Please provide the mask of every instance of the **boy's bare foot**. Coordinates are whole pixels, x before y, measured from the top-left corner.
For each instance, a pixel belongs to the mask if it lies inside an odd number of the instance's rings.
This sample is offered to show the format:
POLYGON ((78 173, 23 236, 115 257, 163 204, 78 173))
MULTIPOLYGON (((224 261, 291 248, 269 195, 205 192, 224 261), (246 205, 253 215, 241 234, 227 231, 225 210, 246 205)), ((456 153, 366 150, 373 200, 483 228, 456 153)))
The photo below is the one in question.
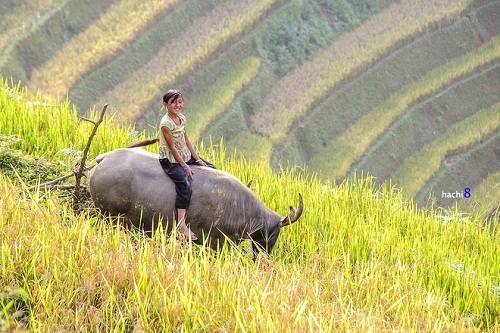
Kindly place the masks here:
POLYGON ((189 229, 183 221, 178 227, 178 232, 181 236, 193 241, 198 239, 196 235, 189 229))
POLYGON ((185 238, 189 240, 194 241, 198 239, 196 235, 192 232, 189 230, 186 232, 182 232, 179 230, 178 234, 185 238))

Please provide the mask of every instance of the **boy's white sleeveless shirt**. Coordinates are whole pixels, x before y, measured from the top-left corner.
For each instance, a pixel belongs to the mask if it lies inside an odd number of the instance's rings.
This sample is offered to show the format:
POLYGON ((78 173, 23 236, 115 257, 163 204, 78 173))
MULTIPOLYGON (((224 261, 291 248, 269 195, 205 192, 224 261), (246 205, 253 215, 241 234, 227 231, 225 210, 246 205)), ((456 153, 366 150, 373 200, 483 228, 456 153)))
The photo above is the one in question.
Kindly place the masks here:
POLYGON ((159 158, 162 159, 166 158, 172 163, 178 163, 175 159, 167 144, 167 143, 160 129, 165 126, 171 130, 174 140, 175 146, 184 162, 188 162, 191 157, 191 154, 186 144, 185 139, 185 129, 186 117, 182 114, 178 115, 180 121, 180 125, 178 127, 171 118, 166 113, 162 118, 160 123, 159 144, 159 158))

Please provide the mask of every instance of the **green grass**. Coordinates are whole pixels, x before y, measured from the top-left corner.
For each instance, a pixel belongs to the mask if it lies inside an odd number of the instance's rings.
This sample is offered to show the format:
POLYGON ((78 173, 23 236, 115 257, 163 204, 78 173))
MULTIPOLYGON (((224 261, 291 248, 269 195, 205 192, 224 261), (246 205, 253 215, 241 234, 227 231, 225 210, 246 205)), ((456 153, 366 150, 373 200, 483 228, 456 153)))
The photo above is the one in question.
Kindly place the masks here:
MULTIPOLYGON (((14 147, 22 150, 31 155, 42 155, 52 159, 65 148, 77 151, 82 151, 94 125, 87 122, 80 122, 75 108, 70 105, 69 101, 59 102, 38 95, 38 100, 29 100, 27 88, 20 88, 20 85, 10 87, 5 79, 0 84, 0 107, 4 115, 0 118, 0 133, 7 136, 13 135, 21 140, 14 147)), ((140 137, 137 133, 132 133, 129 128, 116 129, 112 134, 102 129, 92 146, 91 157, 115 147, 124 146, 136 140, 140 137)), ((91 111, 87 117, 97 119, 96 111, 91 111)), ((105 125, 113 117, 107 117, 104 121, 105 125)))
MULTIPOLYGON (((227 156, 223 144, 217 146, 199 147, 200 153, 245 182, 253 180, 251 188, 268 207, 283 215, 287 213, 289 205, 297 205, 298 192, 304 195, 304 213, 298 222, 282 230, 272 258, 261 257, 255 264, 247 255, 247 244, 215 256, 207 249, 182 243, 159 232, 151 239, 113 226, 106 218, 95 216, 92 209, 76 214, 58 192, 28 191, 15 185, 13 179, 0 174, 0 329, 10 330, 16 327, 25 327, 33 332, 68 331, 168 331, 202 332, 211 331, 252 332, 273 331, 284 332, 451 331, 455 332, 498 331, 500 327, 500 264, 496 255, 500 250, 500 238, 497 224, 491 230, 483 228, 483 221, 451 211, 418 210, 392 186, 376 187, 371 177, 359 176, 338 185, 325 184, 307 170, 286 169, 274 174, 266 163, 227 156)), ((68 103, 51 102, 54 106, 36 109, 29 109, 25 90, 11 92, 3 85, 0 102, 7 119, 17 113, 24 115, 11 122, 0 122, 0 132, 15 135, 23 140, 17 148, 29 154, 52 158, 52 153, 70 144, 82 146, 88 131, 87 124, 78 122, 68 103), (32 147, 40 133, 38 127, 44 127, 45 146, 32 147), (33 131, 23 130, 22 118, 33 131), (72 115, 63 121, 59 114, 72 115)), ((98 133, 92 152, 101 152, 124 145, 127 140, 127 131, 108 118, 98 133)))
POLYGON ((402 115, 415 101, 435 93, 459 78, 472 72, 478 68, 498 60, 500 56, 500 37, 496 37, 481 47, 461 57, 455 59, 429 72, 419 80, 407 85, 392 95, 374 110, 360 119, 347 129, 345 133, 328 143, 322 154, 318 154, 311 159, 311 168, 334 180, 338 180, 345 176, 352 165, 374 141, 397 117, 402 115))

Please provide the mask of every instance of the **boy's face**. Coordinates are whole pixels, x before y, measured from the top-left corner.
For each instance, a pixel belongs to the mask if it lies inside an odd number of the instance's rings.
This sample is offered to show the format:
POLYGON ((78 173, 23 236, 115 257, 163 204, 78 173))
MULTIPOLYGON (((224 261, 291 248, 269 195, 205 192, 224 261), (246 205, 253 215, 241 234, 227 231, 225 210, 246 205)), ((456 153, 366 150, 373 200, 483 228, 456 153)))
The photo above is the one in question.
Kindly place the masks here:
POLYGON ((183 100, 182 96, 177 96, 179 97, 174 96, 166 103, 164 103, 164 104, 166 108, 169 113, 177 115, 177 114, 181 113, 181 112, 183 108, 183 100))

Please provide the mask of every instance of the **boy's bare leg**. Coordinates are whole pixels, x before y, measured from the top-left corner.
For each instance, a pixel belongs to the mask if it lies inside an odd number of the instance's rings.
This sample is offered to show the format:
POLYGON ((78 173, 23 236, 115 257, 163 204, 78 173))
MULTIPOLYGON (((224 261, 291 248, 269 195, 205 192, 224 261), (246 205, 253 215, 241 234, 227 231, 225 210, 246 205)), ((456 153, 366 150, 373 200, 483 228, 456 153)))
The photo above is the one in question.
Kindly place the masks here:
POLYGON ((177 227, 180 234, 186 237, 191 240, 197 240, 197 236, 188 228, 185 222, 186 210, 187 209, 184 209, 178 208, 178 225, 177 227))

